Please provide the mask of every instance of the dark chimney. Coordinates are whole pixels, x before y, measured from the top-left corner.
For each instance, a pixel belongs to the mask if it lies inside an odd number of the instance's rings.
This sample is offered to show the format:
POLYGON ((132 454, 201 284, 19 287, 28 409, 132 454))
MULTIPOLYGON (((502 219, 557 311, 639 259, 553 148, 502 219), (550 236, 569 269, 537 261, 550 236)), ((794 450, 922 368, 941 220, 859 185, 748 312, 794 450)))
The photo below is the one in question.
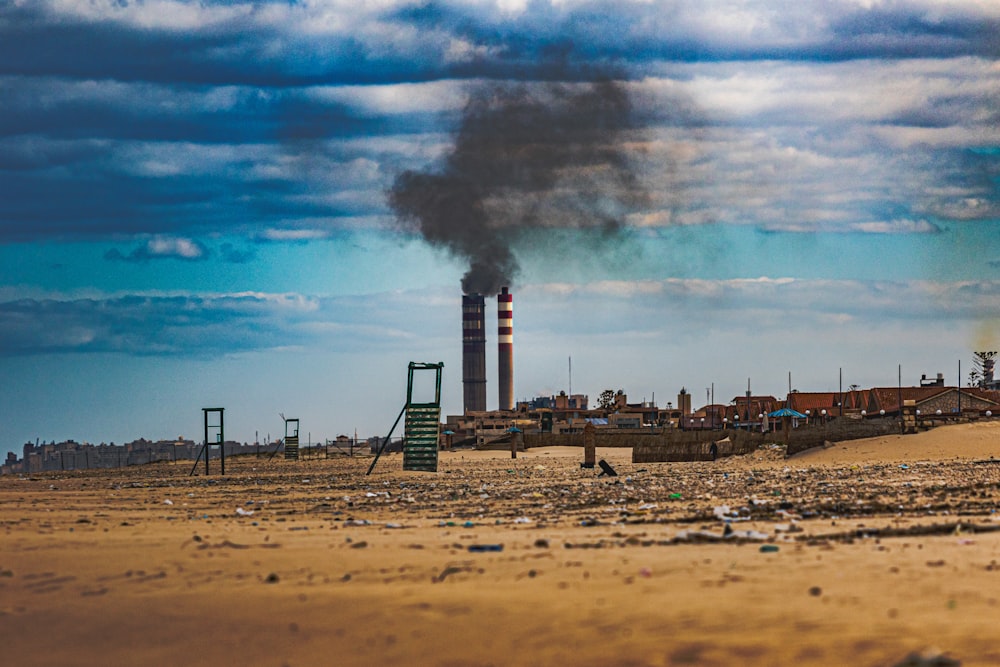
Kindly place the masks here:
POLYGON ((469 294, 462 297, 463 323, 463 395, 465 412, 486 410, 485 309, 484 297, 480 294, 469 294))

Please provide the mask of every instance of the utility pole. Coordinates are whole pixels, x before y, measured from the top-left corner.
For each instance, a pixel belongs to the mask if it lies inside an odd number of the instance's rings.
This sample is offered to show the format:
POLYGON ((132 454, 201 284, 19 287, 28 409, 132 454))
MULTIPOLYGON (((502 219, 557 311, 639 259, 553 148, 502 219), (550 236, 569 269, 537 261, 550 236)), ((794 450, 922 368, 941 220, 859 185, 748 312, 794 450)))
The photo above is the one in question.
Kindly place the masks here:
POLYGON ((903 419, 903 403, 901 387, 901 363, 898 366, 898 402, 900 422, 901 433, 905 431, 905 423, 903 419))
POLYGON ((750 410, 751 397, 750 378, 748 377, 746 396, 747 401, 746 410, 746 423, 749 431, 751 421, 750 410))
POLYGON ((843 417, 843 402, 842 379, 842 366, 839 370, 839 416, 843 417))

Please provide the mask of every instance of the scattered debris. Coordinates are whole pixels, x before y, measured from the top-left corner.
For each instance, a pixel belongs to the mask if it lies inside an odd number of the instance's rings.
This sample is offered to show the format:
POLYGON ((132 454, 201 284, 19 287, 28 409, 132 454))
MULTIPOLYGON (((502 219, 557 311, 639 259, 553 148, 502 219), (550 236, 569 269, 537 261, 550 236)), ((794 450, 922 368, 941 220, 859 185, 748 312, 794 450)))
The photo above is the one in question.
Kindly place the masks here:
POLYGON ((902 661, 895 663, 894 667, 960 667, 961 663, 959 660, 950 657, 936 649, 929 649, 923 652, 914 652, 905 657, 902 661))
POLYGON ((607 476, 612 477, 616 477, 618 474, 610 464, 606 460, 602 459, 598 462, 598 464, 602 471, 597 477, 607 476))

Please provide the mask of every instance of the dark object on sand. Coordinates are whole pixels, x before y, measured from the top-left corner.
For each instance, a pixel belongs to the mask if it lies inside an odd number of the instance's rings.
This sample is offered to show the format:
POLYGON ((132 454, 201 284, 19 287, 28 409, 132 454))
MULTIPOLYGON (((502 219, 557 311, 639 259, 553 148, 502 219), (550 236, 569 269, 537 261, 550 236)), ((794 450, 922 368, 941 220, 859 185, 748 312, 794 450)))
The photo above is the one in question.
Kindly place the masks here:
POLYGON ((602 471, 598 476, 600 477, 606 475, 612 477, 617 476, 617 472, 612 468, 612 466, 602 459, 598 463, 598 464, 602 471))

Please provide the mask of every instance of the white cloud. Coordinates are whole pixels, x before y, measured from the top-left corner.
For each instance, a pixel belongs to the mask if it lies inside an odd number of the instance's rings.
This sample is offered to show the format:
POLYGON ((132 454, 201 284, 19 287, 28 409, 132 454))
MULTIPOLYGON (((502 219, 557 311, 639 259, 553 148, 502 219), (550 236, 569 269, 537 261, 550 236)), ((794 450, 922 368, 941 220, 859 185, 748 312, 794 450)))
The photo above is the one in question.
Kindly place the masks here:
POLYGON ((185 259, 199 259, 205 255, 205 248, 199 243, 187 238, 158 236, 154 236, 146 242, 146 251, 150 257, 177 257, 185 259))
MULTIPOLYGON (((796 313, 796 317, 848 318, 852 321, 871 321, 875 319, 897 319, 905 321, 939 315, 944 308, 953 316, 971 321, 1000 316, 1000 281, 917 281, 903 282, 805 279, 761 276, 756 278, 718 280, 694 278, 673 278, 661 280, 601 281, 574 284, 548 283, 526 285, 517 291, 524 299, 547 302, 546 308, 573 309, 579 300, 594 301, 594 312, 599 314, 613 304, 626 310, 660 309, 666 313, 682 308, 686 321, 716 319, 721 312, 770 311, 774 316, 765 325, 772 326, 782 321, 783 313, 796 313)), ((618 322, 605 314, 594 319, 613 329, 618 322)), ((745 322, 737 317, 734 321, 745 322)))
POLYGON ((252 14, 255 5, 248 2, 229 3, 224 5, 201 2, 187 2, 175 0, 73 0, 37 0, 45 3, 55 14, 90 21, 115 21, 141 28, 151 28, 173 30, 196 30, 221 25, 252 14))
POLYGON ((284 242, 291 241, 306 241, 326 238, 328 234, 326 231, 318 229, 283 229, 271 228, 262 231, 258 236, 263 240, 284 242))
POLYGON ((305 90, 307 95, 323 101, 345 104, 368 114, 396 115, 418 113, 437 113, 461 108, 465 101, 465 83, 449 80, 427 82, 361 86, 350 85, 342 86, 314 87, 305 90))
POLYGON ((483 45, 477 45, 463 39, 453 39, 449 40, 448 45, 444 52, 443 57, 444 62, 448 64, 473 62, 477 60, 481 60, 497 54, 497 50, 483 45))
POLYGON ((936 226, 925 220, 891 220, 887 221, 875 221, 855 223, 849 226, 852 230, 870 233, 888 234, 899 233, 937 233, 941 230, 936 226))

